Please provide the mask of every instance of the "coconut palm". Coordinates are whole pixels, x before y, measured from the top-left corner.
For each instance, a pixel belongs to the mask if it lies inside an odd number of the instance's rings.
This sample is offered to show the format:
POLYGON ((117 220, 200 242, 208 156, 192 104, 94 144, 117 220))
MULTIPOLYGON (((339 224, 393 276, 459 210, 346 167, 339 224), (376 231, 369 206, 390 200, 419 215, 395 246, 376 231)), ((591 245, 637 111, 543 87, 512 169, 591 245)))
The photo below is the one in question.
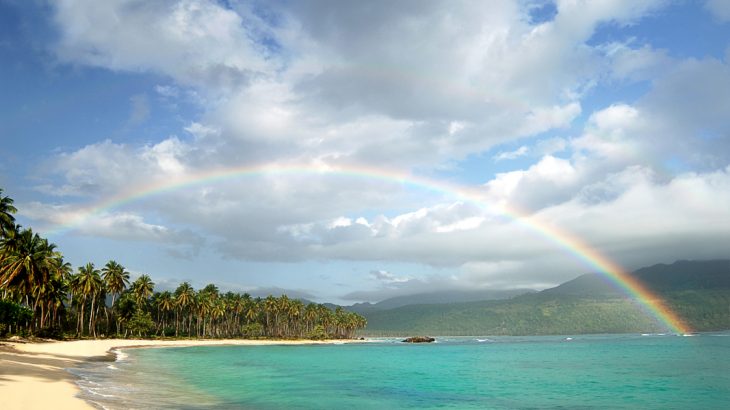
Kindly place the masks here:
POLYGON ((139 308, 142 309, 146 304, 147 299, 153 294, 154 290, 154 284, 149 276, 145 274, 143 274, 133 283, 131 288, 133 293, 134 294, 139 308))
POLYGON ((211 318, 210 322, 211 324, 211 333, 214 333, 216 337, 220 337, 220 326, 223 318, 227 312, 227 308, 226 304, 225 299, 219 298, 213 300, 209 313, 211 318))
POLYGON ((0 188, 0 237, 4 237, 6 232, 15 229, 15 219, 12 214, 16 213, 17 209, 13 205, 14 200, 9 197, 3 195, 3 190, 4 189, 0 188))
POLYGON ((156 302, 158 313, 158 319, 161 323, 159 324, 164 336, 164 331, 166 327, 166 320, 169 316, 169 312, 175 309, 175 299, 170 291, 166 291, 157 295, 156 302))
POLYGON ((209 316, 213 306, 214 300, 211 293, 202 291, 200 291, 197 295, 195 304, 196 308, 197 316, 197 330, 198 336, 202 336, 205 337, 206 331, 207 317, 209 316))
POLYGON ((191 308, 195 301, 196 292, 188 282, 183 282, 175 291, 175 302, 177 309, 176 316, 177 314, 176 325, 176 336, 178 336, 178 326, 179 316, 182 316, 184 312, 188 312, 188 334, 190 334, 190 330, 192 319, 192 313, 191 308))
MULTIPOLYGON (((69 288, 68 276, 53 275, 52 279, 49 281, 50 285, 45 296, 45 302, 47 305, 47 314, 52 313, 50 320, 51 326, 61 327, 61 323, 59 314, 59 310, 64 313, 65 309, 64 302, 66 301, 69 288)), ((43 318, 40 326, 43 327, 43 318)))
POLYGON ((318 317, 317 307, 314 303, 310 303, 305 307, 303 315, 303 320, 304 318, 307 333, 311 332, 314 328, 315 323, 318 317))
POLYGON ((84 327, 84 317, 87 301, 91 299, 91 304, 89 316, 89 333, 96 337, 96 331, 94 325, 94 318, 96 301, 103 287, 103 282, 99 271, 95 268, 93 263, 87 263, 86 265, 78 268, 78 272, 73 279, 71 287, 73 292, 82 299, 79 308, 79 327, 77 327, 77 333, 80 335, 84 327))
POLYGON ((124 291, 129 283, 130 274, 125 269, 122 265, 111 259, 102 269, 103 279, 107 289, 112 295, 112 306, 114 305, 115 299, 122 291, 124 291))
MULTIPOLYGON (((112 294, 111 306, 113 311, 117 296, 123 292, 129 284, 129 279, 130 275, 122 265, 111 259, 102 269, 103 278, 107 291, 112 294)), ((116 320, 116 330, 118 333, 119 325, 118 320, 116 320)), ((107 327, 110 327, 110 320, 107 327)), ((112 315, 116 318, 116 313, 112 315)))
POLYGON ((257 300, 259 299, 254 300, 248 299, 245 303, 244 313, 246 320, 247 324, 253 323, 259 316, 260 311, 257 300))
POLYGON ((60 254, 56 253, 51 262, 49 279, 43 282, 34 285, 32 293, 35 299, 34 306, 34 312, 39 306, 41 311, 39 328, 44 328, 48 316, 53 310, 53 318, 52 323, 55 322, 58 310, 63 305, 68 289, 68 279, 72 271, 71 263, 65 262, 60 254))
POLYGON ((13 291, 24 297, 27 305, 34 287, 48 281, 54 264, 53 260, 58 255, 55 251, 56 245, 33 233, 31 229, 25 229, 18 231, 14 228, 0 243, 2 250, 0 254, 0 289, 13 291))

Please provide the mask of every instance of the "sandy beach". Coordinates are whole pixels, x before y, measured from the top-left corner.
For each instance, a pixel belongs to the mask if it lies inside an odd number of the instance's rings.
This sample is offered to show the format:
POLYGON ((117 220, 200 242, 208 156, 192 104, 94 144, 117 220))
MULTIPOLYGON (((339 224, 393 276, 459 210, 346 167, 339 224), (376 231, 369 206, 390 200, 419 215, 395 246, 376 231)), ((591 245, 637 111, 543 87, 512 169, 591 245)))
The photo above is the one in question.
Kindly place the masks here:
POLYGON ((97 340, 64 341, 35 343, 0 342, 0 409, 12 410, 17 409, 93 409, 95 408, 77 396, 79 389, 75 382, 75 377, 65 369, 79 366, 83 362, 93 360, 114 360, 114 353, 110 351, 119 348, 218 345, 261 345, 338 344, 362 341, 344 341, 340 340, 322 341, 224 340, 160 340, 107 339, 97 340))

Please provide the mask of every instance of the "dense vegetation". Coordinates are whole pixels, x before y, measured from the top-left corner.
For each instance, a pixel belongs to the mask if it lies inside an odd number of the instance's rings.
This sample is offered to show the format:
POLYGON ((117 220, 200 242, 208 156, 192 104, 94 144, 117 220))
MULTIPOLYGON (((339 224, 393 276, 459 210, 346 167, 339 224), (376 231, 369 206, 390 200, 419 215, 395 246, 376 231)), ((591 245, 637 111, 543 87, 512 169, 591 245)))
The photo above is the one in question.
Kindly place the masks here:
POLYGON ((188 282, 181 283, 175 291, 154 292, 154 284, 148 275, 142 275, 130 284, 130 275, 123 266, 112 260, 100 269, 90 262, 78 268, 75 273, 54 245, 31 230, 15 224, 13 200, 3 194, 0 188, 0 335, 13 334, 59 337, 70 335, 74 337, 143 336, 207 337, 218 338, 242 337, 311 338, 351 338, 356 330, 364 327, 366 323, 362 316, 339 308, 332 310, 323 305, 293 300, 284 295, 279 297, 253 298, 249 294, 223 293, 212 283, 197 292, 188 282))
MULTIPOLYGON (((368 330, 362 333, 370 335, 430 334, 435 335, 515 335, 665 332, 666 328, 656 321, 636 304, 596 275, 585 275, 560 286, 537 293, 519 296, 508 300, 445 304, 414 305, 391 309, 364 313, 368 321, 368 330)), ((730 261, 683 262, 638 270, 635 275, 659 292, 665 303, 695 331, 730 330, 730 261), (678 271, 678 266, 685 270, 678 271)))
MULTIPOLYGON (((451 335, 515 335, 664 332, 666 329, 637 307, 634 301, 624 298, 590 298, 563 297, 547 300, 538 300, 530 298, 516 298, 510 301, 495 301, 431 305, 413 305, 389 310, 367 313, 368 327, 364 334, 381 336, 411 334, 451 335)), ((730 291, 699 291, 690 291, 669 295, 670 305, 678 313, 697 331, 730 329, 730 291)))

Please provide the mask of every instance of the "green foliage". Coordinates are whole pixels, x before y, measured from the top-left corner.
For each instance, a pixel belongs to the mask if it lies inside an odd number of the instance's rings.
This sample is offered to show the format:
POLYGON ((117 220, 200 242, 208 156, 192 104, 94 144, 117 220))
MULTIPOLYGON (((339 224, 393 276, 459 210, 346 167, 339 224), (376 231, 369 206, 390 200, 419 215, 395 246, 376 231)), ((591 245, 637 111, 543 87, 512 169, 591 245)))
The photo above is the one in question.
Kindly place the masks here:
POLYGON ((264 336, 264 329, 262 324, 258 323, 251 323, 242 327, 242 333, 244 337, 249 338, 258 338, 264 336))
POLYGON ((696 331, 708 331, 730 329, 730 289, 699 289, 695 290, 687 290, 676 292, 667 293, 665 300, 671 309, 681 317, 696 331))
POLYGON ((128 329, 134 334, 136 334, 141 337, 147 336, 154 330, 155 326, 150 313, 137 310, 135 313, 127 323, 128 329))
MULTIPOLYGON (((582 296, 533 294, 519 297, 510 300, 436 305, 413 305, 395 309, 367 313, 368 327, 366 334, 373 335, 430 334, 443 335, 533 335, 601 333, 641 333, 666 331, 665 327, 641 308, 636 301, 623 297, 588 297, 582 296)), ((667 304, 696 331, 730 329, 730 289, 673 292, 662 294, 667 304)))
POLYGON ((16 328, 23 325, 32 319, 32 311, 29 309, 17 303, 7 300, 0 300, 0 335, 3 335, 13 327, 16 328))
POLYGON ((317 325, 312 331, 307 334, 307 338, 309 339, 316 340, 320 340, 327 339, 328 335, 325 329, 322 325, 317 325))

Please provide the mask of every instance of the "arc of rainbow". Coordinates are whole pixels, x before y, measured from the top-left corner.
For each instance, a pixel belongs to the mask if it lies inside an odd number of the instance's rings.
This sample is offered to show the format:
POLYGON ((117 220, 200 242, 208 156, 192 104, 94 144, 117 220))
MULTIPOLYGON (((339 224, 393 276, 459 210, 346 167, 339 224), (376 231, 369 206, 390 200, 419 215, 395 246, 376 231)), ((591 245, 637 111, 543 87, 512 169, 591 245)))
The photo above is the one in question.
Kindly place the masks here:
POLYGON ((638 302, 643 309, 673 332, 681 334, 691 333, 691 329, 664 301, 620 266, 589 246, 585 241, 565 231, 541 221, 532 216, 513 207, 495 206, 484 200, 482 194, 475 189, 432 180, 402 172, 362 166, 328 166, 312 164, 276 164, 270 165, 249 166, 220 169, 188 175, 164 182, 150 184, 130 192, 123 193, 84 210, 80 216, 58 226, 47 233, 49 235, 59 234, 74 229, 93 216, 144 198, 189 187, 223 181, 237 178, 267 175, 299 175, 303 174, 338 175, 381 180, 414 186, 469 202, 498 215, 502 215, 524 226, 568 252, 588 266, 602 274, 629 296, 638 302))

